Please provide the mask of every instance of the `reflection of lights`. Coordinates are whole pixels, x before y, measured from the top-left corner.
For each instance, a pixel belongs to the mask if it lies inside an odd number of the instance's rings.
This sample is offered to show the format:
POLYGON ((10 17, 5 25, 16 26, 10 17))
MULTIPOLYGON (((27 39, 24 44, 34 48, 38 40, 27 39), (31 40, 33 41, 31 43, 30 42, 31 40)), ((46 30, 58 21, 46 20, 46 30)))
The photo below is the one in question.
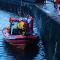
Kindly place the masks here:
POLYGON ((50 11, 46 10, 45 11, 46 13, 50 13, 50 11))

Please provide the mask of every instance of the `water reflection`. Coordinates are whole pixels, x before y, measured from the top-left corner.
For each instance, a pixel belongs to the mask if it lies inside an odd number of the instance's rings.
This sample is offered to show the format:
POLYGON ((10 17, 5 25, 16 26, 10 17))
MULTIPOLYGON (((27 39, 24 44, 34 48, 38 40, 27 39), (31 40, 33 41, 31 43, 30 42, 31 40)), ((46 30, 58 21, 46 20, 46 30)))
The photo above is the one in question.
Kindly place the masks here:
MULTIPOLYGON (((12 16, 17 16, 13 14, 12 13, 0 10, 0 20, 1 18, 0 23, 0 60, 44 60, 45 59, 44 56, 45 58, 44 47, 42 44, 42 41, 39 42, 38 46, 35 46, 29 47, 25 50, 24 51, 19 49, 15 49, 14 47, 12 50, 11 45, 9 49, 8 47, 10 46, 6 45, 5 45, 3 37, 2 30, 3 28, 9 25, 9 17, 12 16)), ((35 28, 35 30, 36 30, 36 29, 35 28)))
MULTIPOLYGON (((20 48, 15 48, 7 44, 5 46, 5 50, 8 54, 10 56, 13 58, 15 59, 13 60, 33 60, 36 55, 38 52, 38 46, 31 46, 31 45, 24 50, 18 49, 20 48)), ((11 59, 10 58, 10 60, 11 60, 11 59)))

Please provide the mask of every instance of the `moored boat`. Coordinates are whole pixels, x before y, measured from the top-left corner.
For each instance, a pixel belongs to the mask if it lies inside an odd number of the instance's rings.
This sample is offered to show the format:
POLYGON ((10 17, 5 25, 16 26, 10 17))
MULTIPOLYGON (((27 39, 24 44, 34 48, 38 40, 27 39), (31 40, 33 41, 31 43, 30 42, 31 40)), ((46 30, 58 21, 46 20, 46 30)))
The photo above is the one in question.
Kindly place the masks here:
POLYGON ((10 17, 9 23, 10 21, 10 26, 3 29, 3 33, 6 44, 7 42, 10 46, 11 45, 17 48, 25 49, 27 45, 31 45, 29 44, 33 45, 34 43, 38 38, 38 37, 33 30, 33 28, 34 18, 30 16, 28 18, 26 17, 14 18, 10 17))

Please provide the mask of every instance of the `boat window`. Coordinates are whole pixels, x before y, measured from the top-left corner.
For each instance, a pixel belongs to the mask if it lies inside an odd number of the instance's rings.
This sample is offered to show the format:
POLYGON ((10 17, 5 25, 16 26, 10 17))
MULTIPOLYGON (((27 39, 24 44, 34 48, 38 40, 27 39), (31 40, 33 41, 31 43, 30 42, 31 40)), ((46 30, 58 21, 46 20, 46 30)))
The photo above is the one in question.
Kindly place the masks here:
POLYGON ((26 28, 25 24, 24 26, 25 22, 21 21, 22 22, 12 22, 11 29, 12 35, 25 35, 27 33, 26 28))
POLYGON ((17 28, 17 26, 18 22, 12 22, 12 26, 13 30, 15 28, 17 28))

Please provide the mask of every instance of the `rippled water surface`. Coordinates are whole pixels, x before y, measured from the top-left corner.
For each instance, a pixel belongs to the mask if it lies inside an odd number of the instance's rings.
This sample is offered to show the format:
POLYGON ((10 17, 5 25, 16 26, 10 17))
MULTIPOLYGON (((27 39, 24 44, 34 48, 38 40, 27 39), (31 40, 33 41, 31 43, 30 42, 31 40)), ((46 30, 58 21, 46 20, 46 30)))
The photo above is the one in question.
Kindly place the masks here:
MULTIPOLYGON (((25 51, 22 51, 18 49, 13 49, 12 51, 12 49, 5 46, 3 38, 4 37, 2 33, 2 29, 7 26, 9 26, 9 17, 12 16, 16 17, 16 15, 12 13, 6 11, 0 10, 0 60, 47 60, 45 59, 44 46, 42 44, 42 40, 39 40, 41 41, 37 44, 38 46, 39 47, 34 47, 25 51)), ((36 30, 36 29, 35 28, 35 30, 36 30)))

